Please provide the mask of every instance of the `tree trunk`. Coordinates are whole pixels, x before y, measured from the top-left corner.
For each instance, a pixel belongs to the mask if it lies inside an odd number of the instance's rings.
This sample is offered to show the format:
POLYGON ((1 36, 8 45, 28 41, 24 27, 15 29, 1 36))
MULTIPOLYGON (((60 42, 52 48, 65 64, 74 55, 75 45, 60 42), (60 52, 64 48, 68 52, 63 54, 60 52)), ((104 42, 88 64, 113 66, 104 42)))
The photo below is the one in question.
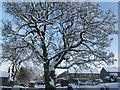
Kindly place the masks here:
POLYGON ((45 63, 44 66, 44 73, 45 85, 45 90, 55 90, 54 85, 53 87, 50 83, 51 78, 50 80, 50 74, 49 67, 49 63, 45 63))
POLYGON ((54 83, 54 87, 56 88, 56 81, 55 70, 50 72, 50 76, 54 83))

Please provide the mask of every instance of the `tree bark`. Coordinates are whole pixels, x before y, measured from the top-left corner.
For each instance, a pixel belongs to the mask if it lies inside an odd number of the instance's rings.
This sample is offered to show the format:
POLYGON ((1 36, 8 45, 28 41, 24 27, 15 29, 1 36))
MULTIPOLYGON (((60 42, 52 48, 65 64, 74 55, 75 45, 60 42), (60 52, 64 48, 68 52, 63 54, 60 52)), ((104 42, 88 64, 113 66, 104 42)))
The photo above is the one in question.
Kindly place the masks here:
POLYGON ((56 79, 55 70, 50 72, 50 76, 54 83, 54 88, 56 88, 56 79))
POLYGON ((48 62, 44 64, 44 73, 45 85, 45 90, 55 90, 54 85, 53 87, 50 83, 51 78, 50 80, 51 75, 50 77, 49 64, 49 62, 48 62))

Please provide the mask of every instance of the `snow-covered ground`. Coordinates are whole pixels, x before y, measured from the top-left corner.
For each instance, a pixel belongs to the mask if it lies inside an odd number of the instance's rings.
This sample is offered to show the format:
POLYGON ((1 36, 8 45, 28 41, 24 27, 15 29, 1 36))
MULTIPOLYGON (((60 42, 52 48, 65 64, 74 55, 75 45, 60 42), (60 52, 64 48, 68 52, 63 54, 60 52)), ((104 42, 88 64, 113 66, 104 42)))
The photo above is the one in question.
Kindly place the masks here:
POLYGON ((101 89, 96 86, 93 86, 87 85, 85 86, 80 86, 81 90, 99 90, 101 89))
MULTIPOLYGON (((78 89, 85 90, 102 90, 100 89, 106 90, 106 88, 110 90, 120 90, 120 83, 116 82, 118 83, 106 83, 93 86, 89 85, 79 86, 80 85, 70 84, 67 86, 62 87, 59 85, 55 88, 62 88, 60 89, 64 88, 63 89, 70 87, 69 86, 73 88, 73 90, 80 90, 78 89)), ((36 88, 45 88, 45 85, 36 85, 35 89, 36 88)), ((26 88, 28 87, 17 86, 13 86, 14 89, 15 88, 26 88)), ((3 88, 12 88, 12 87, 4 86, 0 86, 0 90, 3 88)))
MULTIPOLYGON (((87 85, 81 86, 73 84, 69 84, 69 86, 70 86, 75 90, 79 89, 84 90, 99 90, 103 89, 106 90, 107 87, 109 90, 120 90, 120 83, 103 83, 105 84, 94 85, 96 86, 87 85)), ((67 88, 67 86, 62 87, 60 86, 57 88, 67 88)))
POLYGON ((36 85, 35 88, 45 88, 45 85, 36 85))
POLYGON ((81 86, 79 87, 83 90, 102 90, 100 89, 106 90, 106 88, 110 90, 120 90, 120 83, 103 83, 105 84, 101 84, 94 86, 81 86))
POLYGON ((119 88, 119 90, 120 90, 120 84, 120 83, 103 83, 105 84, 100 84, 96 86, 99 88, 104 88, 102 87, 107 88, 109 88, 109 90, 112 90, 116 88, 119 88))
POLYGON ((0 86, 0 90, 3 88, 10 88, 12 87, 4 86, 0 86))

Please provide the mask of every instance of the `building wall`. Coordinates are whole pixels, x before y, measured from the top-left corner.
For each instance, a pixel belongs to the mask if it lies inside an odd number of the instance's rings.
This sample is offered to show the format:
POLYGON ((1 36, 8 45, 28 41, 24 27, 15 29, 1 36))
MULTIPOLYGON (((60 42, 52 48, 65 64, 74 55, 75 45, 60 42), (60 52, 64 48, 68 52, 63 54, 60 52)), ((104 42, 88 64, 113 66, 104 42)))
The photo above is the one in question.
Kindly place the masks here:
MULTIPOLYGON (((120 72, 110 72, 110 74, 114 74, 112 75, 117 74, 119 78, 120 76, 120 72)), ((108 73, 109 73, 109 72, 108 71, 108 73)))
POLYGON ((71 77, 75 78, 79 78, 83 79, 81 78, 86 79, 99 79, 100 78, 100 74, 87 73, 82 73, 78 74, 76 73, 72 73, 68 75, 71 77))
POLYGON ((58 78, 62 78, 72 80, 75 78, 77 78, 86 80, 90 79, 88 80, 100 79, 100 74, 92 73, 69 73, 66 72, 62 73, 62 74, 58 76, 58 78))

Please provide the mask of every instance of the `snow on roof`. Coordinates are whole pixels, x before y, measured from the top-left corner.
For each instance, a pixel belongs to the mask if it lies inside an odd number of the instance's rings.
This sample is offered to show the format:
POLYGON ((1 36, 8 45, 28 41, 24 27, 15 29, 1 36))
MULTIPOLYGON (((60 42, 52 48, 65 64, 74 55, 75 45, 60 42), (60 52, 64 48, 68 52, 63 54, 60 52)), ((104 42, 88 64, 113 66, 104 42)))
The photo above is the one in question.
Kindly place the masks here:
POLYGON ((86 69, 82 70, 78 68, 74 69, 75 68, 69 68, 68 71, 70 73, 93 73, 100 74, 100 73, 97 69, 93 68, 95 69, 91 68, 93 69, 89 68, 91 69, 86 69))
POLYGON ((8 77, 9 75, 10 74, 4 71, 0 71, 0 77, 8 77))
POLYGON ((119 68, 117 67, 104 67, 104 69, 108 72, 120 72, 120 66, 119 68))
POLYGON ((119 75, 116 73, 110 73, 110 75, 117 76, 119 75))
POLYGON ((28 83, 35 83, 35 81, 31 81, 28 83))

